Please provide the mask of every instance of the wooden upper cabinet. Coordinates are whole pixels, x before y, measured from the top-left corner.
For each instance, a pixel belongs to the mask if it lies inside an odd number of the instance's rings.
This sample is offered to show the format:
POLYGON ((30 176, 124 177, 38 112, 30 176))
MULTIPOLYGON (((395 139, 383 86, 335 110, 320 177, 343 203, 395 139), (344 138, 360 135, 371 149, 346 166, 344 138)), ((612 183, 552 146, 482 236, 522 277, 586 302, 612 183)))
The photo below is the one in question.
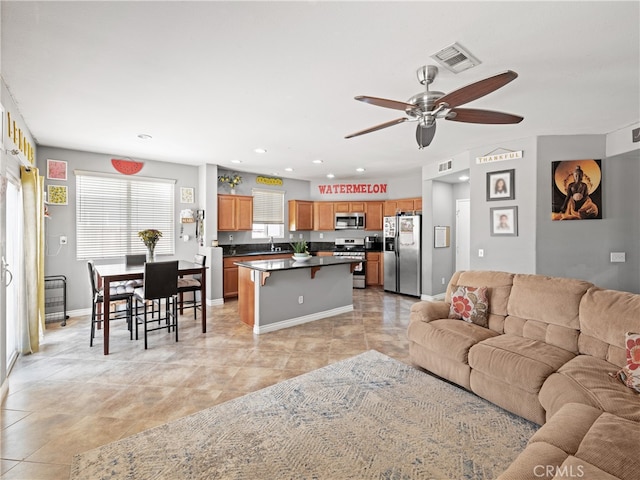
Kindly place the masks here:
POLYGON ((335 227, 334 202, 313 202, 313 230, 318 231, 334 230, 335 227))
POLYGON ((365 205, 365 230, 379 231, 383 230, 384 202, 380 201, 368 201, 365 205))
POLYGON ((289 200, 288 204, 289 208, 289 231, 313 230, 313 201, 293 200, 289 200))
POLYGON ((335 213, 361 213, 365 212, 365 205, 367 202, 362 201, 360 202, 334 202, 335 213))
POLYGON ((218 194, 218 231, 225 231, 252 230, 253 218, 253 197, 251 196, 218 194))
POLYGON ((393 200, 389 200, 385 201, 384 208, 384 216, 393 216, 398 213, 407 212, 422 212, 422 197, 412 197, 414 198, 409 198, 393 200))

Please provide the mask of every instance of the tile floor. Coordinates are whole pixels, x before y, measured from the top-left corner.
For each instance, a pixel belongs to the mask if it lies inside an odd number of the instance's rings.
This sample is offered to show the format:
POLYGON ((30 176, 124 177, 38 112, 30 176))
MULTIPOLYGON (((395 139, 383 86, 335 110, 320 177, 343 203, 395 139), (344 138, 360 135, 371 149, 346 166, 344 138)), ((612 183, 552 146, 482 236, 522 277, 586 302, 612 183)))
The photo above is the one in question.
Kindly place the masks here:
POLYGON ((89 347, 89 317, 70 318, 65 328, 55 324, 49 325, 40 352, 19 358, 9 377, 9 394, 1 407, 0 479, 68 479, 73 455, 189 414, 368 350, 375 349, 401 361, 409 362, 406 335, 410 307, 417 299, 388 293, 376 288, 354 291, 354 311, 349 313, 258 336, 237 318, 237 301, 226 302, 223 306, 208 307, 208 333, 202 334, 199 322, 187 310, 180 320, 180 341, 176 344, 166 332, 150 332, 149 349, 145 352, 142 341, 130 341, 124 321, 115 321, 111 327, 110 355, 102 356, 101 330, 93 348, 89 347))

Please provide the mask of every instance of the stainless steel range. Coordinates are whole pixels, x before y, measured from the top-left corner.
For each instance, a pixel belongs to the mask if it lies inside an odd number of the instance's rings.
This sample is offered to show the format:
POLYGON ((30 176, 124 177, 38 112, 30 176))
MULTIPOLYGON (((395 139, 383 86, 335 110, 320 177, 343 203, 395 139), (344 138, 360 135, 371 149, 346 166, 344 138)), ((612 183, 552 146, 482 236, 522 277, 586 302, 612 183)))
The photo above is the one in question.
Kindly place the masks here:
POLYGON ((360 238, 336 238, 334 246, 335 247, 333 255, 354 259, 362 260, 362 262, 357 265, 353 273, 353 288, 365 288, 365 276, 366 272, 365 267, 366 263, 364 261, 366 256, 364 247, 365 245, 364 239, 360 238))

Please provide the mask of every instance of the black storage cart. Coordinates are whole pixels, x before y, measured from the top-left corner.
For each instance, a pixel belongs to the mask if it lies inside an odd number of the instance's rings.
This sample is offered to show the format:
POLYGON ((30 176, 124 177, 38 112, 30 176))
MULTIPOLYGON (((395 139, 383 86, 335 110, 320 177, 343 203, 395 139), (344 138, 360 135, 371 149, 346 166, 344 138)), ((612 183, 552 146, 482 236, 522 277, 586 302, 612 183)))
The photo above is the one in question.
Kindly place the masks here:
POLYGON ((61 325, 66 326, 66 321, 69 317, 67 314, 66 301, 67 297, 66 276, 62 275, 55 275, 53 276, 45 276, 45 323, 58 321, 62 321, 61 325))

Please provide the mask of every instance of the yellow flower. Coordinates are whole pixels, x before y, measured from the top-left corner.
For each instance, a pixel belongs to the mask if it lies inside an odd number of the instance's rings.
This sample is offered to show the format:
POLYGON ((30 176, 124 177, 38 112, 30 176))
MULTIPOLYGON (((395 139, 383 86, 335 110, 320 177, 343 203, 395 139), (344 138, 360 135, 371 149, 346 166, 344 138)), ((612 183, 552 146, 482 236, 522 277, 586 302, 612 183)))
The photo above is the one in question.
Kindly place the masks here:
POLYGON ((159 230, 153 229, 147 229, 139 232, 138 231, 138 235, 141 239, 147 248, 154 249, 162 234, 159 230))

